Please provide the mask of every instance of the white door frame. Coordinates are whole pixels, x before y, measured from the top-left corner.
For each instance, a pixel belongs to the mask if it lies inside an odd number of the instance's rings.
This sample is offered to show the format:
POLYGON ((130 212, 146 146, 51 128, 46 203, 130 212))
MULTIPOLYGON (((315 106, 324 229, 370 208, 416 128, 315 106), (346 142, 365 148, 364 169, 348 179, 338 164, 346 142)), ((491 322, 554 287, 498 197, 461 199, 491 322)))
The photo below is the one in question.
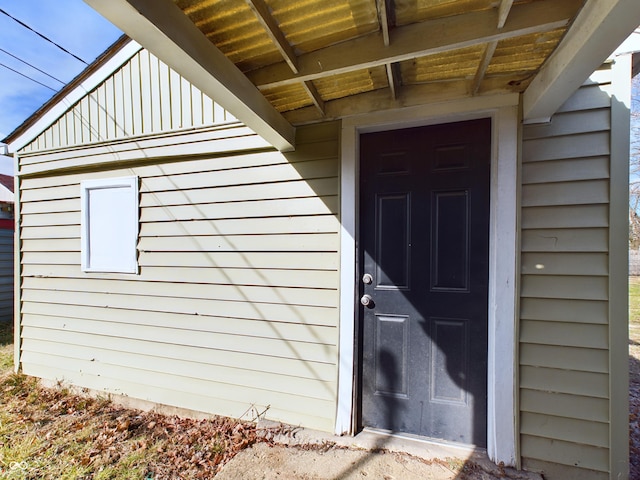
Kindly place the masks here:
POLYGON ((487 436, 487 452, 492 461, 512 466, 518 466, 517 423, 517 283, 517 268, 519 264, 518 231, 519 133, 518 94, 509 94, 500 96, 478 97, 450 102, 375 113, 343 119, 341 145, 341 241, 340 284, 340 327, 338 381, 338 399, 335 430, 337 434, 355 434, 354 415, 356 394, 354 349, 358 294, 357 264, 359 160, 359 137, 361 133, 453 122, 488 117, 492 119, 492 141, 489 272, 487 436))

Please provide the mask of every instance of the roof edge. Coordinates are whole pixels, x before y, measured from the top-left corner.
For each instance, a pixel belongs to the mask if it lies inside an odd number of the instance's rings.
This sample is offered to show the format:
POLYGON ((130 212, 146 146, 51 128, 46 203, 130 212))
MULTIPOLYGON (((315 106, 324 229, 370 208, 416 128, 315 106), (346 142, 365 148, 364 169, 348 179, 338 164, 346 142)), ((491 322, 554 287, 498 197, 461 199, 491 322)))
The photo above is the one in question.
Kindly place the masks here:
POLYGON ((9 153, 15 152, 33 140, 63 115, 69 108, 113 73, 143 47, 124 34, 94 60, 91 64, 55 94, 11 133, 5 138, 0 141, 7 144, 9 153))
POLYGON ((543 65, 536 76, 523 94, 523 120, 528 121, 540 118, 550 118, 564 102, 585 80, 595 70, 637 29, 640 16, 640 2, 636 0, 586 0, 584 7, 580 11, 559 45, 543 65))

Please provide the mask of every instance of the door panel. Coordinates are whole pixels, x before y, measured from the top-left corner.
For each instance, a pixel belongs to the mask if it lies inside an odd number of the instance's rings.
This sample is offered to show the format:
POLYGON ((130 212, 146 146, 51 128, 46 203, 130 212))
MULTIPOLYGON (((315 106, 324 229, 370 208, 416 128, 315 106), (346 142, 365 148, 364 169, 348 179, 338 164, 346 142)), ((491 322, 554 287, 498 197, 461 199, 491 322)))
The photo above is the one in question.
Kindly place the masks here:
POLYGON ((407 397, 407 364, 409 349, 408 343, 409 333, 409 320, 407 316, 376 315, 376 350, 383 352, 387 351, 395 353, 395 357, 391 362, 384 358, 377 358, 375 367, 376 381, 375 395, 398 397, 407 397), (394 368, 390 369, 393 364, 394 368))
POLYGON ((486 396, 489 188, 491 124, 489 119, 361 135, 360 236, 360 275, 371 274, 372 282, 360 284, 360 293, 372 299, 360 312, 360 337, 362 357, 361 382, 361 426, 408 433, 482 446, 486 446, 486 396))
POLYGON ((381 288, 392 288, 397 289, 408 288, 411 269, 408 244, 410 220, 409 216, 410 208, 410 194, 406 193, 387 195, 382 194, 377 197, 376 233, 378 237, 376 243, 376 277, 378 281, 377 286, 381 288))
POLYGON ((468 320, 435 319, 431 320, 432 353, 431 358, 431 400, 435 402, 465 405, 467 401, 467 388, 466 381, 468 369, 466 352, 468 348, 467 339, 468 320))
POLYGON ((431 232, 433 232, 432 247, 431 269, 432 289, 447 290, 468 290, 469 282, 469 246, 468 191, 464 190, 453 192, 434 192, 432 198, 433 212, 431 216, 432 222, 431 232))

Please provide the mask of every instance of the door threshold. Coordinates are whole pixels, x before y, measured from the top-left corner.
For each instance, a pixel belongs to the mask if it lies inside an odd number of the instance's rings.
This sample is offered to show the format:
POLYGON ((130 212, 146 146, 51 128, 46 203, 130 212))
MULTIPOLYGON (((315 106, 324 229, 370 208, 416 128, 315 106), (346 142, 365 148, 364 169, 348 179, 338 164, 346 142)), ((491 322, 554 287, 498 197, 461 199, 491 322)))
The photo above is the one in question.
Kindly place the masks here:
POLYGON ((479 461, 488 460, 486 449, 472 445, 459 443, 411 434, 371 428, 365 428, 354 437, 356 443, 364 448, 373 449, 381 449, 407 453, 428 460, 451 457, 479 461))

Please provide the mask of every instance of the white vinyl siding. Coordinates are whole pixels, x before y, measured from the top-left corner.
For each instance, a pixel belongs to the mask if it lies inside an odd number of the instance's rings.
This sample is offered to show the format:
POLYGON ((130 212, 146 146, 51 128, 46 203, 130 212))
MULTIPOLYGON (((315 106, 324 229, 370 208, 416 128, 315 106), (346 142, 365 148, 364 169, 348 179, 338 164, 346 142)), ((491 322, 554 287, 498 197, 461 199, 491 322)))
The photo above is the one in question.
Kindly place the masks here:
POLYGON ((23 153, 62 148, 123 139, 131 137, 217 125, 237 121, 234 117, 147 50, 142 49, 94 89, 82 98, 54 123, 22 149, 23 153))
POLYGON ((544 471, 546 478, 570 478, 593 479, 608 478, 610 434, 609 425, 609 228, 611 93, 609 66, 599 71, 566 102, 549 124, 525 126, 523 130, 521 270, 520 347, 520 441, 524 469, 544 471))
MULTIPOLYGON (((338 321, 339 199, 338 122, 299 128, 296 151, 286 155, 269 149, 179 159, 179 149, 170 159, 150 165, 144 157, 125 165, 99 171, 69 171, 22 178, 21 202, 22 330, 21 364, 25 373, 169 405, 235 417, 265 411, 267 418, 329 431, 334 427, 336 403, 338 321), (80 266, 80 181, 133 175, 140 178, 140 230, 137 248, 139 275, 83 272, 80 266)), ((42 166, 53 165, 43 153, 42 166)), ((82 155, 90 158, 90 147, 82 155)))

